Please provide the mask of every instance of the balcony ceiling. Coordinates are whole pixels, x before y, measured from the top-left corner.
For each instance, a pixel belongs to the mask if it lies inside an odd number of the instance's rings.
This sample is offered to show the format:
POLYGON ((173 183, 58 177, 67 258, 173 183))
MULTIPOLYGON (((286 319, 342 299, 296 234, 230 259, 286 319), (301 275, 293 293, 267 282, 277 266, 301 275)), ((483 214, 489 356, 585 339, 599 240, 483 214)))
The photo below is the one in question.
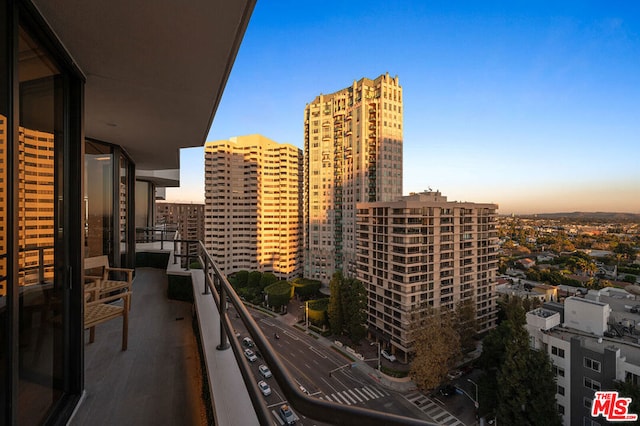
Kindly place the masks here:
POLYGON ((194 0, 187 2, 164 0, 141 2, 125 0, 95 1, 79 0, 33 0, 86 78, 85 95, 85 136, 123 146, 141 169, 173 169, 179 167, 179 148, 200 146, 204 143, 256 0, 194 0))

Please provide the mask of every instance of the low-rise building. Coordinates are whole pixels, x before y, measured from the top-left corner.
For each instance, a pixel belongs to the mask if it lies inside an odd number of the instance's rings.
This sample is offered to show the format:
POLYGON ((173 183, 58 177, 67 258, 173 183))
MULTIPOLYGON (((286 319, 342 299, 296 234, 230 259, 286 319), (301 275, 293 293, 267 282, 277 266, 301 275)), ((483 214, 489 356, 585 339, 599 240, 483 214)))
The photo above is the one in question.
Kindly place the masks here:
POLYGON ((616 382, 627 380, 639 383, 640 377, 640 345, 637 338, 633 337, 634 330, 628 329, 629 334, 623 338, 609 338, 608 328, 619 325, 611 322, 613 317, 611 307, 608 303, 576 297, 568 297, 562 305, 554 302, 527 313, 526 320, 532 348, 546 351, 551 360, 557 383, 556 401, 559 412, 562 416, 564 425, 589 425, 604 424, 605 420, 601 417, 593 418, 590 414, 595 391, 616 390, 616 382))

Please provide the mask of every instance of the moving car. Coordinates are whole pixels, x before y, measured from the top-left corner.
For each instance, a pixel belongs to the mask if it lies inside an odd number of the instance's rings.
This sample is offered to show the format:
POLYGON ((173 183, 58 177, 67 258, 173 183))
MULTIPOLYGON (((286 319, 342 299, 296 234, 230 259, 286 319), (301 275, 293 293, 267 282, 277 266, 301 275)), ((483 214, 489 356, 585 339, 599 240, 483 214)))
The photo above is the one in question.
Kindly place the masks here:
POLYGON ((382 350, 381 353, 382 356, 391 362, 395 362, 396 361, 396 357, 385 350, 382 350))
POLYGON ((245 349, 244 352, 245 357, 251 362, 255 362, 257 359, 257 358, 253 351, 249 349, 245 349))
POLYGON ((259 370, 261 374, 264 378, 271 378, 272 376, 272 374, 269 368, 265 365, 260 365, 259 368, 259 370))
POLYGON ((248 337, 245 337, 242 342, 244 343, 242 344, 248 348, 250 348, 254 346, 254 345, 253 341, 248 337))
POLYGON ((265 381, 261 381, 257 383, 259 387, 264 396, 269 396, 272 392, 270 387, 265 381))
POLYGON ((281 406, 280 407, 278 412, 285 425, 293 425, 295 424, 295 420, 296 418, 293 412, 288 405, 285 404, 281 406))

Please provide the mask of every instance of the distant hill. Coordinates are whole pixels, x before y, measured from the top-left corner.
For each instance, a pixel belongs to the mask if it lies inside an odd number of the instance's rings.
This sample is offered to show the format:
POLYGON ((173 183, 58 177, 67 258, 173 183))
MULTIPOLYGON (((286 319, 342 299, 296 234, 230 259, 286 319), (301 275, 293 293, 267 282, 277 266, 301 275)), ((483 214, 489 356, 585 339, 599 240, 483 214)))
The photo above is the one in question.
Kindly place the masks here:
POLYGON ((615 212, 566 212, 562 213, 545 213, 525 215, 519 215, 523 217, 530 217, 544 219, 560 219, 583 220, 588 220, 610 222, 640 222, 640 214, 615 212))

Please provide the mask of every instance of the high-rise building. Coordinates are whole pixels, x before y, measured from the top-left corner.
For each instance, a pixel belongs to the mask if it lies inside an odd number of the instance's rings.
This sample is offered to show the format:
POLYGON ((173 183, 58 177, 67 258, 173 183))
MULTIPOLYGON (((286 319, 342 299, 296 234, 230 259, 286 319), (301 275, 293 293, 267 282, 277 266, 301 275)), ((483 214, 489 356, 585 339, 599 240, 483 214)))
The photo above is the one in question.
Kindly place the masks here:
POLYGON ((156 204, 156 223, 159 225, 165 225, 176 228, 180 235, 180 239, 195 240, 204 241, 205 237, 204 204, 184 203, 174 203, 162 202, 156 204))
POLYGON ((343 89, 331 94, 318 96, 305 107, 304 128, 304 148, 305 152, 304 173, 304 276, 327 283, 338 268, 347 276, 355 276, 356 251, 355 206, 357 202, 391 201, 402 195, 402 146, 403 142, 402 117, 402 90, 397 77, 393 78, 386 74, 372 80, 364 78, 343 89))
MULTIPOLYGON (((165 227, 164 230, 174 230, 178 231, 179 239, 186 240, 196 240, 204 242, 205 229, 204 222, 204 204, 180 203, 168 203, 165 202, 156 204, 156 220, 157 225, 165 227)), ((181 265, 186 266, 196 260, 199 249, 198 245, 194 244, 187 244, 187 256, 181 259, 181 265)))
POLYGON ((208 142, 205 146, 205 245, 223 273, 229 274, 242 270, 271 272, 282 279, 291 279, 301 275, 302 235, 302 212, 300 194, 302 186, 302 151, 293 145, 277 143, 261 135, 238 136, 225 141, 208 142))
POLYGON ((410 330, 413 315, 422 313, 431 308, 446 308, 453 310, 459 302, 469 300, 475 302, 476 318, 480 332, 494 327, 497 313, 495 287, 498 264, 497 255, 498 236, 495 227, 498 206, 494 204, 480 204, 465 202, 451 202, 439 192, 424 192, 407 196, 392 202, 358 203, 357 208, 357 278, 365 285, 368 295, 368 326, 374 337, 384 342, 391 352, 407 361, 413 345, 410 330))

